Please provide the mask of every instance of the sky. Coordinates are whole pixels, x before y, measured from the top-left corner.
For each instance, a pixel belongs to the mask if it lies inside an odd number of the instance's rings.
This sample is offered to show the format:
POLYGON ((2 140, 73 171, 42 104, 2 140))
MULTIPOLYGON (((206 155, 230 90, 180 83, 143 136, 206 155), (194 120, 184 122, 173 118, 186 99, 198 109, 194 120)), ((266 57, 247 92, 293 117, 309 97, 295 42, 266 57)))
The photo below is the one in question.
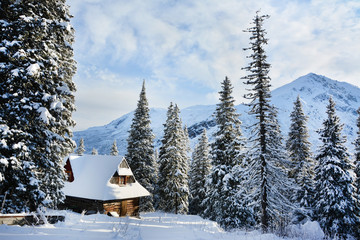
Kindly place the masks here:
POLYGON ((77 86, 77 90, 75 94, 77 110, 72 116, 77 123, 74 131, 84 130, 90 127, 104 125, 136 109, 143 81, 146 81, 146 92, 150 107, 167 108, 171 102, 176 103, 181 109, 195 105, 209 105, 218 103, 218 93, 225 76, 229 77, 234 87, 233 94, 237 104, 244 102, 243 96, 247 91, 242 79, 248 72, 242 70, 249 62, 248 56, 251 52, 242 50, 248 46, 250 34, 243 31, 252 26, 252 21, 257 11, 271 16, 264 24, 269 41, 265 48, 271 68, 270 73, 272 90, 311 72, 326 76, 332 79, 347 82, 360 87, 360 0, 259 0, 255 1, 241 0, 145 0, 67 0, 71 13, 74 17, 71 22, 75 30, 74 58, 77 62, 77 72, 73 79, 77 86))

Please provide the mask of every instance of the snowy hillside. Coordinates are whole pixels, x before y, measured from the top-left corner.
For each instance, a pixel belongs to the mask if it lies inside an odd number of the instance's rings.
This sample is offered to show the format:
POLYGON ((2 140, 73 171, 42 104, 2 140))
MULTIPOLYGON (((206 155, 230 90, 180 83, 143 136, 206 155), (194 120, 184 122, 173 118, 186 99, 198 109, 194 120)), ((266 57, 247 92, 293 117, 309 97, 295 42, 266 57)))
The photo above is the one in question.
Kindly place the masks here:
MULTIPOLYGON (((356 111, 360 106, 360 88, 347 83, 333 80, 316 74, 311 73, 277 89, 272 92, 272 102, 279 110, 279 120, 283 134, 286 137, 290 124, 289 115, 293 108, 293 103, 298 95, 301 97, 305 114, 309 116, 308 126, 310 135, 310 140, 313 144, 314 151, 319 143, 317 131, 321 126, 324 118, 329 95, 331 95, 336 103, 337 113, 343 123, 345 124, 343 134, 348 137, 347 145, 351 151, 353 148, 351 142, 354 140, 356 132, 356 120, 357 116, 356 111)), ((94 147, 98 150, 99 154, 109 154, 112 143, 116 139, 118 145, 119 153, 123 155, 126 153, 126 141, 132 120, 133 112, 119 118, 104 126, 93 127, 83 131, 74 132, 74 140, 78 143, 80 138, 84 138, 87 154, 94 147)), ((209 139, 211 142, 215 123, 212 116, 216 106, 213 105, 206 106, 194 106, 180 110, 183 123, 188 127, 192 148, 204 126, 208 129, 209 139)), ((159 148, 163 129, 163 125, 166 119, 166 109, 152 108, 150 113, 153 131, 156 137, 155 144, 159 148)), ((243 105, 238 105, 237 110, 241 115, 241 119, 243 123, 243 133, 247 133, 246 126, 251 125, 253 118, 247 114, 248 107, 243 105)))
POLYGON ((279 110, 279 118, 283 133, 287 134, 290 124, 289 115, 293 108, 293 103, 297 96, 299 95, 302 101, 304 112, 309 118, 308 125, 310 137, 310 140, 313 144, 313 150, 315 150, 319 142, 316 130, 322 127, 322 123, 325 117, 326 107, 328 103, 329 96, 332 96, 336 104, 337 114, 344 125, 343 134, 348 139, 347 144, 348 148, 352 151, 353 147, 351 143, 354 141, 357 129, 356 128, 356 123, 357 115, 356 111, 360 106, 360 88, 344 82, 335 81, 325 77, 311 73, 273 91, 273 103, 279 110))
MULTIPOLYGON (((272 234, 261 234, 257 231, 251 232, 240 231, 228 232, 224 232, 216 223, 209 220, 205 220, 200 217, 191 215, 180 215, 160 213, 152 213, 142 214, 142 219, 132 218, 115 218, 100 214, 84 216, 80 214, 70 212, 60 211, 60 215, 65 215, 65 222, 60 222, 54 225, 30 226, 14 226, 0 225, 0 240, 15 240, 19 239, 38 240, 49 239, 53 240, 76 239, 96 240, 101 239, 142 240, 198 240, 202 239, 211 240, 216 239, 231 240, 235 239, 242 240, 258 240, 262 239, 273 240, 278 240, 283 239, 272 234)), ((289 229, 289 238, 284 238, 297 240, 304 239, 312 240, 322 239, 323 234, 317 223, 308 222, 300 228, 294 226, 289 229)))

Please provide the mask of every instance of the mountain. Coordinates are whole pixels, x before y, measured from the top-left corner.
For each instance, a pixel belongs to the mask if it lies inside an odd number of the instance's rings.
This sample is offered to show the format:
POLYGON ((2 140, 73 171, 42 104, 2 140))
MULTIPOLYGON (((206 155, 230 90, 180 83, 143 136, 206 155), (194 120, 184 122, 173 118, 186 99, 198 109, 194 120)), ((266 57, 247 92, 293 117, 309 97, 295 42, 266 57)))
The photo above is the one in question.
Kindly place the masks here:
MULTIPOLYGON (((302 101, 305 114, 309 117, 308 125, 311 144, 314 152, 319 144, 319 137, 316 131, 322 127, 322 123, 326 115, 326 108, 329 96, 332 96, 336 104, 337 113, 344 125, 343 135, 347 136, 347 146, 351 152, 354 149, 351 143, 354 141, 356 133, 356 123, 357 115, 356 111, 360 106, 360 88, 344 82, 336 81, 320 75, 311 73, 297 79, 294 81, 272 91, 272 103, 279 109, 279 121, 283 135, 286 139, 290 124, 290 120, 289 116, 293 108, 293 103, 299 94, 302 101)), ((109 154, 112 143, 116 139, 120 155, 125 155, 126 151, 128 133, 133 117, 133 111, 115 120, 104 126, 93 127, 83 131, 74 132, 74 140, 78 143, 80 138, 84 138, 86 151, 89 154, 94 146, 100 154, 109 154)), ((192 147, 197 143, 197 137, 201 134, 203 127, 207 128, 208 135, 210 142, 212 139, 212 134, 215 129, 215 122, 213 116, 216 105, 199 105, 186 108, 181 110, 181 116, 183 124, 187 125, 192 147)), ((153 131, 156 137, 155 142, 156 147, 160 146, 163 133, 163 125, 166 119, 166 109, 152 108, 150 111, 153 131)), ((237 110, 240 114, 244 135, 248 135, 249 130, 246 126, 250 126, 254 121, 254 117, 247 114, 248 106, 241 104, 236 106, 237 110)))

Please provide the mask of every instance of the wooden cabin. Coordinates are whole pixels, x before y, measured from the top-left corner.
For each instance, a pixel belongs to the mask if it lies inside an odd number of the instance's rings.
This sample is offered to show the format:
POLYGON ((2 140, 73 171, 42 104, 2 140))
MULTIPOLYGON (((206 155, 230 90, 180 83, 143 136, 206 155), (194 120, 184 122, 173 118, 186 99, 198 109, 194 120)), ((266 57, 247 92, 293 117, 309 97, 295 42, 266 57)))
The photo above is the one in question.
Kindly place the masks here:
POLYGON ((150 196, 150 193, 136 181, 128 164, 124 157, 103 155, 84 155, 82 156, 72 155, 66 159, 65 170, 67 177, 63 191, 65 192, 66 198, 62 208, 70 209, 76 212, 81 212, 86 211, 87 214, 97 213, 98 212, 118 217, 123 216, 139 216, 139 201, 140 197, 150 196))

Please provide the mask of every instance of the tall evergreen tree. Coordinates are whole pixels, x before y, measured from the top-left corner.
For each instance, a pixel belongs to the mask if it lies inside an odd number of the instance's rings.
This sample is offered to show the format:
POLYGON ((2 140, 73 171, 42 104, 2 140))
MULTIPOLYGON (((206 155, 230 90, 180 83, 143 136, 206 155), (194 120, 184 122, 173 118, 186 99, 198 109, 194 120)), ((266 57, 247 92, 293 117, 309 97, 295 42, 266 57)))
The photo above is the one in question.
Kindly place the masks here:
POLYGON ((205 198, 206 190, 205 185, 206 179, 210 173, 211 167, 210 157, 209 152, 209 145, 207 135, 205 127, 203 132, 192 154, 192 160, 189 173, 189 184, 190 192, 189 209, 189 213, 197 215, 198 214, 202 214, 205 209, 201 204, 205 198))
POLYGON ((117 146, 116 140, 114 140, 114 141, 111 148, 110 155, 115 156, 117 156, 119 153, 117 146))
MULTIPOLYGON (((355 190, 354 192, 354 196, 356 203, 356 207, 355 211, 359 217, 360 215, 360 107, 357 111, 358 115, 357 124, 358 131, 357 132, 357 138, 356 138, 354 143, 355 147, 355 157, 354 162, 355 166, 354 173, 355 174, 354 185, 355 190)), ((359 240, 360 236, 360 229, 357 228, 354 232, 355 235, 359 240)))
POLYGON ((294 222, 299 223, 305 221, 312 216, 314 188, 314 163, 311 156, 308 130, 306 125, 308 117, 303 112, 301 101, 299 95, 294 103, 294 107, 292 113, 290 114, 291 124, 286 145, 292 165, 290 173, 290 177, 294 179, 298 187, 294 195, 293 199, 298 206, 298 209, 296 209, 294 222))
MULTIPOLYGON (((144 80, 139 100, 134 115, 131 127, 129 132, 128 143, 126 158, 138 182, 143 186, 152 194, 154 194, 154 189, 156 181, 156 168, 154 158, 154 144, 153 146, 154 136, 150 124, 151 124, 148 103, 146 96, 145 82, 144 80)), ((140 199, 140 211, 154 211, 153 196, 148 196, 140 199)))
POLYGON ((188 176, 188 154, 187 150, 188 148, 187 143, 179 114, 180 111, 178 107, 171 104, 168 109, 166 122, 164 125, 164 135, 160 149, 159 158, 159 174, 158 187, 159 209, 168 212, 179 214, 186 214, 188 211, 188 199, 189 195, 188 176))
POLYGON ((283 214, 286 214, 291 206, 289 203, 285 185, 291 188, 285 170, 287 166, 285 148, 282 143, 282 139, 277 120, 277 113, 274 107, 270 103, 271 96, 270 91, 270 77, 268 76, 270 65, 267 61, 267 57, 265 53, 264 46, 269 42, 265 36, 266 32, 263 28, 263 22, 270 16, 264 15, 260 16, 258 11, 253 21, 254 26, 245 30, 252 34, 250 38, 250 47, 244 49, 253 51, 248 57, 252 60, 244 69, 251 73, 241 79, 246 79, 245 85, 253 86, 250 93, 244 95, 244 97, 250 100, 249 106, 251 107, 249 114, 254 115, 256 119, 256 123, 252 127, 251 137, 249 139, 251 147, 249 152, 250 160, 247 168, 248 180, 246 184, 251 193, 249 201, 252 205, 263 232, 280 227, 278 220, 289 218, 283 214))
POLYGON ((169 160, 166 155, 166 150, 164 146, 169 140, 171 131, 170 122, 171 122, 173 117, 174 107, 173 103, 171 102, 167 110, 166 116, 167 116, 166 122, 163 124, 164 128, 164 132, 163 137, 161 140, 162 144, 159 149, 158 153, 159 153, 157 161, 158 165, 158 176, 156 188, 156 205, 158 210, 165 210, 166 204, 164 198, 169 191, 167 188, 167 181, 169 181, 170 177, 169 172, 170 174, 169 160))
POLYGON ((360 225, 359 218, 355 213, 356 205, 355 200, 353 197, 354 187, 352 184, 353 180, 349 171, 352 167, 349 159, 349 155, 345 146, 346 139, 341 134, 343 127, 338 116, 336 115, 335 104, 330 96, 326 112, 327 116, 323 123, 323 128, 318 131, 322 144, 318 150, 318 155, 316 156, 317 164, 315 170, 315 218, 319 223, 325 234, 329 238, 347 239, 349 235, 355 235, 354 230, 360 225))
POLYGON ((222 84, 222 90, 219 92, 220 96, 220 103, 217 104, 215 115, 217 125, 217 129, 214 134, 215 142, 211 144, 211 150, 212 168, 206 186, 207 187, 206 198, 203 203, 206 207, 204 212, 204 216, 217 221, 223 227, 227 229, 235 228, 246 224, 240 221, 244 214, 244 209, 238 202, 239 200, 235 197, 237 193, 240 182, 238 176, 234 176, 233 169, 242 163, 244 156, 244 150, 245 140, 243 139, 240 127, 241 122, 235 108, 234 104, 235 100, 232 96, 232 86, 230 80, 226 77, 222 84))
POLYGON ((85 151, 85 147, 84 140, 82 137, 79 141, 79 145, 75 153, 79 155, 79 156, 83 155, 85 151))
POLYGON ((8 184, 4 183, 0 195, 0 202, 7 194, 7 211, 17 211, 17 207, 10 206, 17 201, 23 210, 32 210, 40 205, 54 207, 65 198, 61 190, 63 186, 64 172, 62 164, 63 158, 73 151, 74 143, 70 138, 72 134, 71 129, 75 124, 71 117, 74 108, 74 96, 75 86, 71 79, 76 69, 71 45, 74 40, 74 31, 70 24, 70 15, 65 1, 16 1, 6 0, 1 2, 0 8, 1 16, 0 25, 1 29, 0 52, 0 76, 2 80, 0 84, 0 102, 1 134, 3 138, 2 162, 7 162, 3 177, 8 184), (21 181, 20 174, 25 174, 27 183, 21 181))

